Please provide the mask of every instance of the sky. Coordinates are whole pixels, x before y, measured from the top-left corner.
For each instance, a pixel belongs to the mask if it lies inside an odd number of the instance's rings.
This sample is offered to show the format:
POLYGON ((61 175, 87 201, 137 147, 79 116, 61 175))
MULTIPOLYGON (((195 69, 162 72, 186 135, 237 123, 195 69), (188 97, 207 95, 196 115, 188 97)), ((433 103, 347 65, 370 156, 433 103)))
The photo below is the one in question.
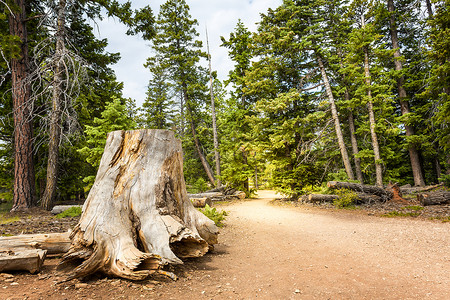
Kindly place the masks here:
MULTIPOLYGON (((260 19, 260 13, 266 13, 268 8, 275 8, 281 5, 282 0, 185 0, 190 8, 191 17, 197 19, 199 24, 196 28, 200 35, 198 39, 202 41, 206 52, 206 27, 208 32, 212 65, 212 69, 217 71, 219 80, 226 80, 229 71, 233 68, 233 63, 228 57, 227 49, 222 47, 220 37, 223 36, 227 39, 236 26, 239 18, 250 31, 256 31, 257 25, 260 19)), ((146 96, 147 87, 151 74, 143 65, 152 54, 149 41, 142 40, 140 36, 126 36, 126 27, 115 18, 106 18, 102 21, 98 21, 94 28, 98 38, 107 38, 109 44, 106 50, 112 53, 120 52, 121 60, 116 64, 111 66, 115 71, 118 81, 124 82, 123 97, 135 99, 137 105, 141 106, 146 96)), ((133 9, 137 9, 147 5, 151 6, 156 18, 160 6, 165 0, 131 0, 133 9)))

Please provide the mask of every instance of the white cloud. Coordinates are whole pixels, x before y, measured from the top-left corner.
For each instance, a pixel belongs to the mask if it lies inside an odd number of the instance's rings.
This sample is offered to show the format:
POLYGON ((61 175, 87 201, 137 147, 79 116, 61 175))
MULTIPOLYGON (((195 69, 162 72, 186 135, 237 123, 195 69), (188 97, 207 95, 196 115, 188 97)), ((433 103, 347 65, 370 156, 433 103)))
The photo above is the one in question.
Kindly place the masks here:
MULTIPOLYGON (((228 59, 227 49, 220 47, 221 42, 220 36, 227 38, 233 32, 239 18, 250 31, 255 31, 257 27, 255 23, 260 21, 260 13, 265 13, 269 7, 276 8, 281 4, 282 0, 250 0, 246 1, 240 0, 187 0, 192 18, 198 19, 199 25, 196 30, 200 33, 200 38, 206 47, 205 29, 207 25, 213 70, 217 70, 219 79, 223 80, 227 78, 229 70, 233 67, 233 63, 228 59)), ((110 18, 98 23, 99 37, 109 39, 108 52, 121 52, 121 62, 111 67, 115 70, 119 81, 124 82, 124 96, 134 98, 139 106, 144 102, 148 82, 151 76, 149 72, 143 65, 151 54, 151 50, 148 41, 144 41, 137 36, 127 36, 125 27, 116 20, 110 18)), ((165 2, 161 0, 139 0, 131 2, 134 9, 150 5, 156 16, 159 10, 159 6, 165 2)))

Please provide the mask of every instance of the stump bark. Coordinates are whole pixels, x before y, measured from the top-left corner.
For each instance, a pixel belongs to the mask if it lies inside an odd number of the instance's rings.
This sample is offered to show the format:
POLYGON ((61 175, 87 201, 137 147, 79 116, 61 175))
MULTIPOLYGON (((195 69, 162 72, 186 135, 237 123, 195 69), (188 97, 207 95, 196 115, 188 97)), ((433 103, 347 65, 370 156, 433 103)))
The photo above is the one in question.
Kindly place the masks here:
POLYGON ((83 213, 71 236, 72 243, 70 249, 63 257, 63 262, 84 261, 69 274, 69 279, 83 277, 99 271, 109 275, 134 280, 142 280, 159 269, 162 264, 182 264, 181 258, 203 256, 209 249, 210 245, 217 243, 218 229, 213 222, 196 209, 188 198, 183 173, 183 163, 181 143, 170 130, 136 130, 134 131, 117 131, 109 133, 95 182, 84 205, 83 213))

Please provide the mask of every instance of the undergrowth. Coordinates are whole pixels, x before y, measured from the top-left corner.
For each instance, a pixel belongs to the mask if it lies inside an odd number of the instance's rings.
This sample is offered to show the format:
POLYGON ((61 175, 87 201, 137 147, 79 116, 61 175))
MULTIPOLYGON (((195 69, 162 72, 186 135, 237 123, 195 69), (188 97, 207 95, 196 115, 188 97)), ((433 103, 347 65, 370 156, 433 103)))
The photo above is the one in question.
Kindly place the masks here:
POLYGON ((0 221, 0 225, 9 224, 15 222, 20 221, 20 217, 17 216, 5 218, 3 214, 0 214, 1 218, 0 221))
POLYGON ((207 203, 204 209, 199 209, 203 214, 213 221, 214 221, 215 225, 219 227, 223 227, 225 225, 221 222, 224 221, 226 216, 227 216, 227 212, 222 210, 222 211, 218 212, 216 208, 211 208, 207 203))
POLYGON ((64 211, 63 212, 56 215, 55 218, 62 219, 60 218, 73 217, 77 217, 81 215, 82 211, 81 207, 72 207, 64 211))
POLYGON ((333 204, 338 208, 354 208, 358 197, 357 193, 353 191, 346 189, 337 189, 335 193, 340 197, 334 200, 333 199, 333 204))
POLYGON ((382 215, 382 217, 416 217, 420 215, 420 213, 406 212, 394 211, 392 211, 388 213, 382 215))

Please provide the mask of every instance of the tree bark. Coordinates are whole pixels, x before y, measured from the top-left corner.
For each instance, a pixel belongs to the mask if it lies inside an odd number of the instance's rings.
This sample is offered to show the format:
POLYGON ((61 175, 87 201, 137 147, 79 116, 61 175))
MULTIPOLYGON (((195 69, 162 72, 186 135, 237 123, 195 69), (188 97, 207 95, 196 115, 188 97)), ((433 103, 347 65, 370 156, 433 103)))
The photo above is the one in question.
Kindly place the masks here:
POLYGON ((437 192, 421 193, 417 195, 417 199, 423 206, 436 205, 450 204, 450 192, 446 191, 435 191, 437 192))
POLYGON ((429 0, 425 0, 428 14, 428 17, 431 18, 433 17, 433 13, 431 1, 429 0))
POLYGON ((33 138, 32 111, 32 104, 30 98, 30 86, 27 79, 29 73, 28 64, 28 55, 27 32, 25 21, 26 19, 26 9, 24 0, 15 0, 14 3, 18 10, 9 15, 9 26, 10 34, 20 37, 21 43, 21 49, 20 58, 11 58, 12 89, 13 112, 14 124, 14 181, 13 202, 12 211, 18 211, 27 209, 35 204, 35 180, 32 143, 33 138))
POLYGON ((215 157, 216 177, 216 182, 215 187, 220 187, 221 186, 221 182, 220 177, 221 176, 220 159, 219 146, 216 119, 215 102, 213 90, 212 70, 211 65, 211 56, 209 52, 209 44, 208 35, 206 31, 207 39, 208 59, 209 65, 210 87, 211 106, 213 133, 213 140, 215 157))
POLYGON ((59 152, 59 147, 61 140, 61 117, 62 111, 61 106, 61 102, 63 94, 62 87, 63 78, 65 42, 64 43, 65 33, 65 18, 66 0, 59 0, 57 21, 56 44, 56 54, 55 69, 53 82, 52 99, 52 108, 50 116, 50 130, 49 135, 50 139, 49 144, 47 169, 46 182, 46 188, 42 199, 41 206, 47 210, 51 210, 54 198, 56 193, 59 152))
POLYGON ((355 180, 354 176, 347 150, 345 145, 341 128, 337 110, 334 98, 328 78, 322 60, 320 56, 316 54, 317 60, 326 89, 327 95, 331 108, 332 116, 334 121, 336 133, 341 154, 343 162, 347 175, 350 180, 355 180))
MULTIPOLYGON (((388 11, 390 12, 390 33, 393 50, 395 50, 394 55, 394 62, 395 70, 400 73, 402 72, 403 68, 401 60, 401 55, 398 38, 395 13, 394 2, 393 0, 387 0, 388 11)), ((420 160, 419 152, 416 144, 408 143, 408 148, 415 186, 424 186, 425 182, 423 174, 423 171, 420 160)), ((407 98, 407 93, 404 85, 405 79, 402 74, 397 80, 397 86, 401 111, 403 116, 410 113, 410 107, 407 98)), ((407 124, 404 124, 406 132, 406 136, 410 137, 415 135, 414 127, 407 124)))
POLYGON ((137 130, 135 131, 117 131, 109 133, 95 182, 84 205, 83 213, 71 236, 72 242, 70 249, 63 257, 65 263, 81 259, 85 261, 71 272, 68 279, 82 277, 100 271, 108 275, 140 281, 158 270, 161 264, 170 263, 182 263, 181 258, 202 256, 209 250, 209 246, 217 243, 218 229, 213 222, 196 209, 188 199, 183 173, 183 163, 181 141, 176 139, 173 132, 165 130, 137 130))

